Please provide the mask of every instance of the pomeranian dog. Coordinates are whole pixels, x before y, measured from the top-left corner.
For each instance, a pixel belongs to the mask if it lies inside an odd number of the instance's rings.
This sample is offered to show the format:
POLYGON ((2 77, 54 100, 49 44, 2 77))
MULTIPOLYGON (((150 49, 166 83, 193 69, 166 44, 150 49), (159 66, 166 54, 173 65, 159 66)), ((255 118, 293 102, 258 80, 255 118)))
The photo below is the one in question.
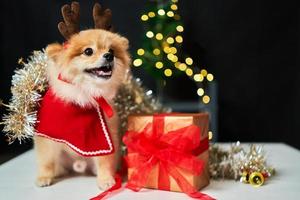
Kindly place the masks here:
MULTIPOLYGON (((47 46, 46 51, 49 60, 46 72, 49 82, 49 87, 55 99, 66 104, 70 104, 83 109, 93 109, 97 107, 96 98, 101 97, 105 99, 112 108, 114 114, 112 117, 105 116, 106 125, 110 134, 114 150, 109 154, 104 154, 100 156, 86 157, 75 151, 71 144, 50 138, 37 134, 34 139, 35 143, 35 149, 37 156, 38 172, 36 184, 41 187, 50 185, 54 182, 56 177, 60 177, 72 171, 79 172, 89 172, 97 175, 97 182, 99 187, 104 190, 112 186, 115 182, 114 177, 118 163, 120 136, 118 130, 119 126, 117 113, 113 106, 113 99, 117 92, 119 87, 125 79, 129 69, 130 61, 130 57, 128 53, 128 40, 120 35, 106 30, 98 29, 89 29, 71 35, 66 44, 53 43, 47 46)), ((68 6, 63 8, 63 12, 67 10, 71 15, 79 11, 79 5, 72 3, 72 7, 68 6)), ((59 126, 59 121, 49 121, 55 118, 55 116, 45 116, 42 120, 47 120, 51 127, 59 126)), ((50 108, 59 117, 61 113, 59 109, 54 106, 50 108)), ((94 16, 99 8, 99 3, 94 8, 94 16)), ((65 126, 67 127, 78 126, 72 122, 65 126)), ((99 121, 94 123, 100 123, 99 121)))

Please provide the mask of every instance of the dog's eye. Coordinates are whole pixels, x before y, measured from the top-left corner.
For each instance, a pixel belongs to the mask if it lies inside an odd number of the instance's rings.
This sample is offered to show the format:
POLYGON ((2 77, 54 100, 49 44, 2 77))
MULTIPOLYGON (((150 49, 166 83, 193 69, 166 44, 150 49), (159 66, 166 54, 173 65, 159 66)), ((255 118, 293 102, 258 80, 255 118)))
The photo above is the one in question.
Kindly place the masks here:
POLYGON ((114 54, 114 50, 113 49, 109 49, 109 53, 114 54))
POLYGON ((91 48, 87 48, 84 50, 84 54, 88 56, 91 56, 93 53, 93 49, 91 48))

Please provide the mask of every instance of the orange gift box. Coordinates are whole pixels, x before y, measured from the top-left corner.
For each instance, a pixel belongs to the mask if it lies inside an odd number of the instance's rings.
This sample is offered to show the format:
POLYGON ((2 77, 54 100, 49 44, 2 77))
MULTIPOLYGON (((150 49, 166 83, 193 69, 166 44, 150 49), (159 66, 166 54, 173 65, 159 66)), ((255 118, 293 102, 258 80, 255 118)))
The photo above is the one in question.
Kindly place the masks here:
POLYGON ((124 142, 128 147, 127 157, 132 159, 127 159, 128 169, 128 183, 131 182, 135 183, 138 180, 132 180, 139 174, 138 170, 142 171, 147 170, 146 162, 152 162, 153 164, 146 175, 148 178, 140 177, 144 183, 143 187, 148 188, 159 189, 182 192, 183 185, 181 184, 190 185, 196 192, 209 184, 209 173, 208 162, 209 158, 208 145, 209 147, 208 138, 209 115, 207 113, 189 114, 169 113, 171 114, 149 115, 131 115, 128 119, 128 130, 124 142), (149 146, 148 151, 153 152, 153 156, 146 160, 144 166, 136 167, 136 159, 145 154, 145 150, 141 149, 140 156, 136 149, 138 145, 145 146, 149 146), (136 143, 130 147, 125 143, 129 143, 130 139, 135 137, 142 132, 145 136, 135 141, 136 143), (176 163, 181 157, 184 162, 192 163, 184 165, 187 167, 180 167, 180 164, 176 165, 176 163), (173 146, 170 151, 168 151, 169 146, 160 145, 167 143, 172 143, 172 140, 178 139, 173 146), (165 162, 167 166, 163 167, 162 166, 163 161, 159 160, 162 157, 170 160, 169 162, 165 162), (178 183, 178 179, 174 180, 174 174, 181 177, 183 183, 178 183), (147 142, 148 133, 151 128, 151 132, 152 142, 147 142), (159 144, 156 144, 155 137, 162 138, 159 144), (180 148, 189 149, 181 155, 180 148), (199 172, 201 173, 191 173, 190 167, 199 172), (159 146, 160 151, 157 151, 155 145, 159 146), (165 153, 161 155, 162 151, 170 152, 171 153, 165 153), (159 136, 152 136, 156 134, 162 134, 159 136), (189 157, 193 162, 187 160, 189 157), (161 171, 165 171, 163 176, 161 171), (144 139, 146 143, 142 143, 144 139), (163 184, 160 182, 167 182, 163 184), (153 134, 154 131, 158 132, 153 134), (197 168, 198 165, 201 169, 197 168), (156 162, 152 161, 156 159, 156 162))

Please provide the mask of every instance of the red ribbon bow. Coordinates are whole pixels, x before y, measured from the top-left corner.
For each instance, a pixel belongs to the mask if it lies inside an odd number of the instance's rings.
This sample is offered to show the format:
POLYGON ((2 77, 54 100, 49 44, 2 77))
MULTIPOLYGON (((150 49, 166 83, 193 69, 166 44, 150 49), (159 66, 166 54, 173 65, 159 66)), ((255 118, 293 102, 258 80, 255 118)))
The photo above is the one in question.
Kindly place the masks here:
MULTIPOLYGON (((125 158, 130 167, 134 167, 135 169, 131 177, 128 181, 126 187, 134 191, 138 191, 146 184, 147 178, 149 173, 156 164, 159 164, 159 182, 158 189, 169 190, 170 186, 169 176, 173 177, 183 192, 194 198, 205 200, 215 200, 207 195, 199 192, 178 172, 176 168, 184 169, 198 176, 203 170, 204 163, 195 156, 193 155, 198 155, 208 149, 208 138, 202 140, 200 145, 200 128, 194 125, 189 126, 164 134, 163 135, 164 121, 164 115, 155 115, 154 118, 153 123, 149 123, 141 133, 132 132, 128 132, 123 136, 123 141, 127 146, 130 155, 125 158)), ((108 195, 121 188, 121 179, 119 174, 116 174, 116 184, 106 191, 91 199, 92 200, 100 200, 104 198, 108 195)))
POLYGON ((208 139, 207 143, 204 147, 200 147, 200 131, 199 127, 192 125, 173 131, 163 134, 164 126, 164 115, 154 115, 153 123, 149 123, 142 132, 138 133, 137 132, 129 131, 123 136, 123 141, 127 146, 129 153, 126 158, 127 162, 129 168, 134 168, 131 176, 127 183, 126 187, 134 191, 138 191, 145 186, 149 173, 157 163, 159 168, 158 183, 158 189, 166 190, 170 190, 170 182, 169 177, 171 176, 176 182, 183 192, 191 197, 204 200, 212 200, 214 199, 205 194, 198 192, 185 178, 177 169, 178 168, 183 169, 195 175, 199 175, 203 172, 204 166, 204 161, 198 159, 192 152, 199 152, 199 146, 202 152, 208 148, 208 139))

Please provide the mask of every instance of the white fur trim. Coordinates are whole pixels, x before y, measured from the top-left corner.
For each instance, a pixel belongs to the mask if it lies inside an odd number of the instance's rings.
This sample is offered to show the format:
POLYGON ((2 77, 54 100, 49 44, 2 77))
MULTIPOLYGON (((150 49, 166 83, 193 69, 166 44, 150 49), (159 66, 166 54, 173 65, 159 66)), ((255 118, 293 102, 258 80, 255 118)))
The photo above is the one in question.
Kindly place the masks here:
POLYGON ((109 146, 109 149, 103 149, 95 151, 84 151, 75 146, 67 141, 66 140, 54 138, 44 134, 36 132, 36 135, 48 138, 57 142, 61 142, 64 143, 74 150, 82 155, 87 156, 96 156, 102 154, 108 154, 112 152, 113 150, 113 145, 111 140, 106 126, 105 127, 104 117, 99 107, 96 108, 99 118, 101 127, 105 136, 105 138, 109 146))

